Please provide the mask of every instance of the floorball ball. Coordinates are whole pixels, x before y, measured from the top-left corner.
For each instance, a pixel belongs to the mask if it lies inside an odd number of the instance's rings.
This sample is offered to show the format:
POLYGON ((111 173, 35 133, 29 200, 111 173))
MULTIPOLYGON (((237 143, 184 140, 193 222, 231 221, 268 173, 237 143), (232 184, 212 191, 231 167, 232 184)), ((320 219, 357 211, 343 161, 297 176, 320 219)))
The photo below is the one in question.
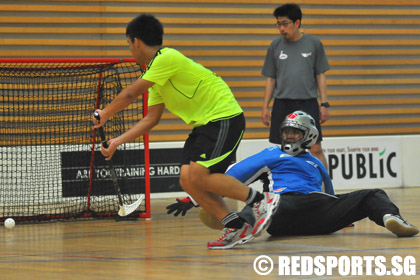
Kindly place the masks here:
POLYGON ((9 229, 13 228, 15 225, 15 223, 14 219, 10 218, 7 218, 4 223, 5 227, 9 229))

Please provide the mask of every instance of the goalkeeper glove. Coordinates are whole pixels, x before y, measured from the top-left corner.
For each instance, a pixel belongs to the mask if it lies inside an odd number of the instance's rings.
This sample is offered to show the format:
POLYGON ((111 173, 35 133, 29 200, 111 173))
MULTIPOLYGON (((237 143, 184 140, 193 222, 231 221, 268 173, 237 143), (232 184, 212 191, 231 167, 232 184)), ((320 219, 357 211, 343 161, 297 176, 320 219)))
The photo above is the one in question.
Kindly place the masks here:
POLYGON ((182 211, 182 216, 185 216, 186 212, 193 207, 198 207, 195 202, 189 197, 185 197, 187 198, 176 198, 176 203, 171 204, 166 207, 167 210, 168 208, 167 214, 171 214, 175 211, 174 216, 177 217, 182 211))

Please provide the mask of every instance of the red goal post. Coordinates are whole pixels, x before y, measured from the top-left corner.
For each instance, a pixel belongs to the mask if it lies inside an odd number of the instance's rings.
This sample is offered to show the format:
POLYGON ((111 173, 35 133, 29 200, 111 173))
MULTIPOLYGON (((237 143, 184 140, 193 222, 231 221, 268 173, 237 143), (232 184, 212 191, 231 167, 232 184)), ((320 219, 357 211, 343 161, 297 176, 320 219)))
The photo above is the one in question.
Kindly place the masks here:
MULTIPOLYGON (((73 218, 106 217, 116 217, 119 207, 117 198, 113 190, 111 175, 100 152, 100 139, 93 127, 91 117, 95 109, 100 109, 109 104, 122 89, 133 82, 140 76, 142 69, 133 59, 38 59, 0 59, 0 222, 11 216, 18 222, 25 221, 57 220, 73 218)), ((144 202, 130 217, 150 218, 149 135, 145 134, 141 139, 122 145, 114 155, 113 160, 124 202, 128 204, 136 200, 141 194, 145 195, 144 202)), ((103 127, 108 138, 116 137, 131 127, 147 114, 147 91, 125 110, 113 116, 103 127)))

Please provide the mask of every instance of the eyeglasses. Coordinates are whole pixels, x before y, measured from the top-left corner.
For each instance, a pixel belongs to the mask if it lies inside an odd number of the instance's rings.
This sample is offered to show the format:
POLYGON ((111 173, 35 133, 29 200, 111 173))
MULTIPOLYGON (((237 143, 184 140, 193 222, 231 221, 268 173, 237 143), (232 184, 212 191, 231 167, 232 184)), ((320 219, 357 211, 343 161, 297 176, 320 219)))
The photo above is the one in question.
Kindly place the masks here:
POLYGON ((278 23, 274 24, 278 27, 282 26, 284 27, 288 27, 289 24, 293 23, 293 21, 288 21, 290 22, 284 21, 280 22, 276 22, 278 23))

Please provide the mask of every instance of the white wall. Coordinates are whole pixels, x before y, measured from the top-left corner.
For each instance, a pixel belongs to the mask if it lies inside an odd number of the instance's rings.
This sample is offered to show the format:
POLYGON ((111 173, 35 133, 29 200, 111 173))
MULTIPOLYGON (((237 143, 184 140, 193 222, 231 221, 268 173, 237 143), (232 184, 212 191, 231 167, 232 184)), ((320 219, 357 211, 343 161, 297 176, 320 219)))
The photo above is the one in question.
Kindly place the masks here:
MULTIPOLYGON (((322 146, 326 155, 334 155, 340 159, 344 155, 346 171, 349 174, 349 161, 350 155, 352 155, 353 171, 353 177, 346 180, 338 169, 342 168, 342 162, 339 163, 339 167, 333 170, 333 182, 336 190, 350 190, 366 188, 414 187, 420 187, 420 135, 408 135, 406 136, 375 136, 353 137, 327 137, 323 139, 322 146), (362 167, 361 161, 358 167, 356 157, 366 160, 362 167), (357 178, 357 172, 364 174, 364 178, 357 178), (392 175, 389 174, 387 168, 391 170, 392 175), (389 163, 387 167, 387 159, 389 163)), ((237 160, 239 161, 260 151, 273 145, 263 138, 256 140, 243 140, 240 145, 237 152, 237 160)), ((168 148, 183 148, 183 142, 164 142, 160 143, 151 143, 151 149, 168 148)), ((177 196, 184 195, 181 193, 167 193, 163 194, 152 194, 152 198, 177 196)))
POLYGON ((412 135, 408 136, 401 136, 401 146, 403 157, 402 165, 403 177, 403 187, 420 187, 420 135, 412 135))
MULTIPOLYGON (((377 174, 376 178, 369 178, 371 177, 344 179, 340 175, 337 169, 333 170, 333 180, 335 189, 340 190, 364 188, 412 187, 420 187, 420 135, 408 135, 406 136, 383 136, 361 137, 329 137, 325 138, 322 144, 327 156, 332 153, 340 158, 342 154, 346 154, 345 158, 348 168, 348 160, 349 154, 353 154, 353 165, 356 165, 355 160, 357 154, 362 158, 369 159, 369 154, 371 154, 371 171, 369 172, 369 164, 368 160, 364 165, 367 173, 377 174), (398 175, 393 177, 386 173, 386 160, 392 153, 396 153, 389 159, 389 166, 392 172, 398 175), (381 175, 381 158, 382 160, 383 175, 381 179, 381 175), (379 152, 383 155, 378 156, 379 152)), ((243 140, 238 148, 237 157, 238 161, 256 153, 272 145, 268 140, 243 140)), ((160 142, 151 144, 150 149, 171 148, 183 148, 183 142, 160 142)), ((152 194, 152 198, 165 197, 177 197, 183 195, 183 193, 161 193, 159 194, 152 194)), ((60 162, 56 162, 57 168, 49 168, 52 170, 56 170, 57 174, 49 176, 54 180, 59 180, 60 174, 60 162)), ((359 167, 359 171, 364 171, 363 167, 359 167)), ((4 187, 1 191, 8 191, 4 187)), ((43 167, 42 163, 39 167, 43 167)), ((8 204, 4 200, 3 203, 8 204)))
MULTIPOLYGON (((410 187, 420 187, 420 135, 409 135, 405 136, 376 136, 354 137, 325 137, 322 146, 326 156, 333 155, 340 160, 339 166, 332 170, 335 189, 339 190, 369 188, 410 187), (341 168, 345 168, 345 172, 349 175, 349 162, 350 154, 352 158, 353 170, 353 176, 349 179, 343 178, 341 168), (356 158, 360 159, 358 167, 356 158), (343 167, 342 156, 345 161, 343 167), (358 171, 361 176, 357 178, 358 171)), ((266 140, 243 140, 238 150, 238 160, 243 159, 272 145, 266 140)))

